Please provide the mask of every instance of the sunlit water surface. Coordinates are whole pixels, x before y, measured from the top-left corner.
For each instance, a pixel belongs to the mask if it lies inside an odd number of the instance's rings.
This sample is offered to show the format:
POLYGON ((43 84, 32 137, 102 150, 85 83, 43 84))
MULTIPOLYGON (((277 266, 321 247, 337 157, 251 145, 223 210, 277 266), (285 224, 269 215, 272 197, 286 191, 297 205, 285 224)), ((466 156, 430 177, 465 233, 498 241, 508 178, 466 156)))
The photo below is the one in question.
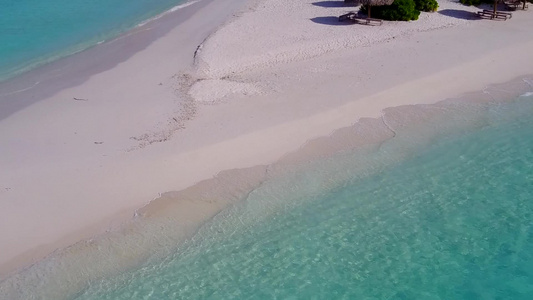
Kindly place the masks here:
POLYGON ((406 158, 384 165, 378 162, 390 151, 398 151, 401 144, 417 138, 416 131, 400 133, 363 158, 360 153, 345 152, 311 163, 301 170, 283 178, 267 181, 249 195, 246 200, 224 211, 201 228, 195 237, 162 261, 156 260, 120 275, 95 281, 72 298, 81 300, 126 299, 446 299, 531 299, 533 292, 533 99, 528 95, 510 103, 488 105, 476 125, 434 136, 406 158), (363 160, 376 166, 366 177, 357 168, 363 160))
POLYGON ((19 1, 5 0, 0 0, 1 17, 0 22, 0 80, 8 78, 58 58, 74 53, 111 38, 132 28, 138 24, 186 1, 180 0, 95 0, 88 1, 78 0, 23 0, 19 1))

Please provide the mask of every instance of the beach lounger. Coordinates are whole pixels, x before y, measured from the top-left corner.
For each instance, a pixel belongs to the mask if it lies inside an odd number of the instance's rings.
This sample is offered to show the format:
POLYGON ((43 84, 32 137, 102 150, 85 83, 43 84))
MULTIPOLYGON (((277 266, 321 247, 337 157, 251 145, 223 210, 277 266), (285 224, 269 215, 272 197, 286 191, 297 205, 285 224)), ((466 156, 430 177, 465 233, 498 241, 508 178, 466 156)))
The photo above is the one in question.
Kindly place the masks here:
POLYGON ((512 18, 512 13, 509 12, 497 11, 496 14, 499 17, 503 17, 503 16, 507 18, 508 19, 512 18))
POLYGON ((528 6, 527 1, 524 6, 524 2, 520 0, 504 0, 503 2, 507 10, 511 10, 513 11, 519 9, 527 10, 528 8, 528 6))
POLYGON ((382 25, 383 21, 382 19, 369 18, 361 16, 354 12, 349 12, 349 13, 339 16, 339 21, 343 22, 345 21, 349 21, 360 24, 371 25, 375 26, 378 25, 382 25))
POLYGON ((517 9, 519 5, 523 4, 522 3, 517 1, 512 1, 513 0, 509 1, 503 1, 504 4, 506 9, 512 11, 513 11, 517 9))
POLYGON ((483 11, 478 11, 477 14, 479 17, 488 19, 505 20, 512 18, 512 14, 507 12, 502 12, 498 11, 495 13, 491 10, 481 10, 483 11))
POLYGON ((379 19, 364 17, 357 17, 354 21, 357 23, 362 24, 376 26, 382 25, 383 21, 384 20, 379 19))
POLYGON ((339 20, 340 22, 349 21, 353 20, 354 16, 356 16, 356 13, 354 12, 351 12, 347 13, 343 15, 339 16, 339 20))

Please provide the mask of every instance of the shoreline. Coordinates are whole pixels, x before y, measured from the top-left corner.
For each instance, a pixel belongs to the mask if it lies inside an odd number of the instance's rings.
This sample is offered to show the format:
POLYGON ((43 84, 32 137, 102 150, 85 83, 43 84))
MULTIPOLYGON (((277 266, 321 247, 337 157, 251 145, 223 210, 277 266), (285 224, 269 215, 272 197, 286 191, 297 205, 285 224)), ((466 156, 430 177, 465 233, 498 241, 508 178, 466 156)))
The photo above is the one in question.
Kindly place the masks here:
MULTIPOLYGON (((350 86, 355 74, 346 74, 346 78, 334 80, 328 77, 336 74, 328 68, 326 74, 316 73, 308 78, 289 78, 304 69, 301 64, 315 68, 326 62, 331 66, 338 66, 333 63, 355 57, 351 53, 325 54, 281 67, 282 78, 278 82, 271 78, 274 73, 258 76, 264 69, 247 69, 240 74, 242 82, 254 85, 260 79, 267 83, 266 92, 243 94, 251 91, 250 85, 231 86, 230 91, 210 106, 199 106, 196 117, 187 121, 185 130, 178 131, 172 139, 130 152, 122 152, 133 145, 127 135, 154 127, 153 118, 160 120, 168 116, 165 111, 175 99, 174 90, 158 91, 152 94, 158 97, 166 97, 168 102, 163 104, 160 111, 153 113, 132 131, 126 123, 120 126, 120 122, 132 121, 130 117, 105 124, 119 124, 119 128, 104 139, 95 139, 95 132, 87 132, 85 145, 102 140, 107 144, 109 140, 123 139, 105 152, 91 150, 82 154, 91 154, 93 160, 80 164, 82 168, 96 163, 106 167, 105 172, 92 170, 83 174, 84 179, 76 182, 68 193, 58 193, 56 189, 49 195, 67 198, 86 190, 88 179, 96 189, 104 189, 97 192, 88 193, 76 203, 68 205, 64 202, 54 204, 71 208, 89 203, 97 196, 105 196, 99 206, 93 207, 93 214, 80 221, 80 213, 72 213, 72 219, 64 224, 73 225, 88 222, 95 222, 95 215, 103 216, 108 220, 105 225, 100 224, 97 229, 46 247, 50 251, 90 237, 100 231, 118 226, 118 220, 99 210, 115 211, 119 208, 126 211, 120 219, 127 220, 133 210, 154 196, 154 191, 180 190, 224 170, 254 166, 275 161, 285 154, 295 150, 313 138, 329 135, 333 130, 346 127, 364 117, 381 116, 383 108, 420 103, 432 103, 473 90, 482 90, 486 84, 505 82, 524 74, 531 74, 533 63, 522 59, 533 52, 533 38, 529 35, 529 41, 512 40, 516 43, 499 50, 486 50, 478 59, 462 58, 452 66, 442 66, 442 70, 425 69, 400 79, 395 73, 384 84, 387 88, 380 92, 378 86, 370 85, 366 87, 350 86), (341 87, 344 94, 355 95, 350 99, 336 99, 328 103, 322 99, 341 87), (123 199, 111 207, 107 200, 117 198, 123 199), (283 83, 285 80, 302 85, 294 87, 283 83), (108 155, 106 159, 97 159, 95 154, 108 155), (247 149, 246 153, 235 153, 235 149, 247 149), (268 91, 269 84, 281 91, 268 91), (131 177, 117 181, 117 177, 127 175, 131 177), (457 78, 464 78, 468 83, 457 82, 457 78), (311 107, 305 111, 295 111, 303 107, 311 107), (99 178, 110 170, 112 174, 99 178), (263 112, 258 111, 257 107, 266 108, 263 112), (145 174, 128 174, 132 172, 144 172, 145 174), (151 180, 156 182, 140 187, 151 180), (321 82, 324 86, 317 87, 316 82, 321 82), (246 119, 242 116, 252 117, 256 120, 246 119), (208 133, 201 137, 197 137, 201 133, 208 133), (485 74, 478 74, 481 68, 485 74), (179 170, 187 170, 187 174, 179 170), (118 187, 110 186, 118 183, 118 187)), ((382 43, 365 49, 358 48, 355 55, 369 54, 369 49, 387 52, 404 43, 406 48, 411 42, 409 36, 400 38, 390 45, 382 43)), ((457 27, 434 30, 436 38, 448 37, 460 32, 457 27), (438 34, 445 31, 447 35, 438 34)), ((92 85, 91 81, 83 83, 78 91, 82 91, 85 85, 105 87, 111 77, 102 72, 92 77, 102 77, 100 84, 92 85)), ((53 169, 69 177, 73 174, 72 169, 42 164, 46 168, 53 169)), ((29 112, 25 109, 16 114, 22 114, 19 118, 30 116, 42 116, 43 112, 38 109, 29 112)), ((487 26, 496 30, 520 26, 494 22, 487 26)), ((96 103, 95 112, 101 113, 103 109, 114 108, 114 104, 96 103)), ((517 14, 510 22, 527 23, 527 11, 524 18, 517 14)), ((52 153, 40 159, 57 161, 57 153, 52 153)), ((388 57, 389 69, 394 69, 395 57, 388 57)), ((140 105, 136 116, 141 116, 148 107, 140 105)), ((118 112, 131 103, 125 101, 116 107, 118 112)), ((84 112, 75 108, 70 108, 76 118, 84 112)), ((45 189, 35 186, 34 195, 40 195, 45 189)), ((435 57, 422 53, 417 58, 423 57, 429 61, 435 57)), ((164 85, 180 86, 167 78, 164 85)), ((136 67, 134 58, 123 63, 136 67)), ((45 240, 57 241, 57 231, 54 238, 49 234, 45 240)), ((56 132, 65 137, 72 136, 56 128, 56 132)), ((137 82, 150 78, 150 74, 144 74, 137 82)), ((67 164, 80 159, 75 154, 67 164)), ((422 44, 434 41, 430 39, 421 39, 422 44)), ((371 71, 372 64, 370 63, 363 71, 371 71)), ((117 115, 102 118, 104 124, 107 118, 113 119, 117 115)), ((11 163, 9 170, 15 170, 17 166, 11 163)), ((16 221, 6 222, 12 228, 16 221)), ((51 110, 61 107, 53 104, 51 110)), ((36 132, 33 137, 37 138, 41 132, 36 132)), ((95 121, 87 118, 87 124, 95 121)), ((43 178, 44 174, 38 174, 37 178, 43 178)), ((34 256, 29 262, 39 259, 34 256)), ((16 126, 7 127, 15 131, 16 126)), ((47 179, 53 183, 55 177, 47 179)), ((4 267, 5 257, 0 263, 4 267)), ((145 54, 145 60, 152 56, 145 54)), ((17 119, 10 115, 9 120, 17 119)), ((52 208, 53 213, 60 213, 52 208)))
MULTIPOLYGON (((169 84, 155 92, 160 101, 158 110, 147 108, 151 113, 152 120, 134 127, 134 137, 158 128, 159 118, 189 118, 190 111, 183 111, 183 103, 172 87, 171 77, 182 69, 189 69, 193 61, 193 55, 198 45, 230 16, 244 4, 245 0, 231 0, 222 5, 210 0, 203 0, 178 10, 165 13, 160 17, 121 35, 117 38, 64 58, 0 83, 0 123, 5 133, 0 138, 0 143, 12 147, 4 147, 3 152, 6 169, 0 175, 0 196, 4 201, 0 205, 9 212, 12 200, 22 196, 7 197, 15 188, 10 185, 22 162, 29 157, 43 155, 42 149, 29 149, 21 152, 17 144, 27 138, 16 134, 17 127, 25 129, 24 119, 44 121, 48 113, 63 120, 66 126, 80 127, 74 119, 85 112, 75 112, 72 105, 87 105, 92 99, 74 102, 74 98, 82 99, 89 98, 75 91, 84 90, 94 96, 94 89, 108 88, 114 84, 107 78, 131 76, 128 68, 140 68, 146 73, 147 66, 153 70, 146 77, 154 77, 154 87, 161 81, 169 84), (158 64, 173 63, 176 70, 170 66, 158 69, 159 65, 154 66, 145 52, 161 56, 158 64), (36 106, 42 107, 29 112, 24 112, 36 106), (97 77, 101 82, 90 82, 97 77), (171 108, 170 114, 162 111, 171 108)), ((153 190, 134 200, 136 204, 123 203, 108 213, 95 213, 99 216, 79 226, 79 221, 69 221, 75 228, 39 241, 29 241, 35 237, 30 228, 22 230, 32 236, 20 237, 32 247, 14 251, 17 257, 6 257, 8 250, 0 258, 0 280, 17 269, 35 262, 56 249, 90 237, 97 233, 116 227, 124 221, 131 219, 134 210, 157 196, 158 192, 153 190)), ((128 150, 141 144, 117 130, 109 137, 116 144, 98 153, 81 149, 65 149, 57 143, 45 152, 54 152, 58 148, 57 154, 47 153, 37 161, 44 163, 49 160, 52 173, 59 171, 52 164, 61 160, 59 156, 63 155, 70 159, 66 160, 77 168, 88 168, 81 181, 97 175, 89 169, 89 164, 113 165, 108 156, 121 156, 123 160, 128 159, 128 150), (92 161, 85 161, 88 156, 92 161)), ((114 109, 118 114, 130 104, 125 98, 119 103, 113 103, 111 93, 104 100, 92 105, 90 113, 96 120, 104 110, 114 109)), ((3 244, 20 244, 18 238, 9 236, 9 230, 17 226, 18 221, 5 221, 4 228, 0 235, 3 244)), ((32 147, 47 146, 45 141, 33 133, 28 139, 32 147)), ((65 131, 57 130, 51 134, 58 134, 63 140, 71 139, 65 131)), ((71 191, 73 196, 86 189, 79 185, 71 191)), ((92 127, 94 120, 83 120, 83 114, 81 120, 84 126, 92 127)), ((87 133, 93 135, 104 129, 90 127, 87 133)), ((84 146, 101 145, 99 140, 93 142, 88 140, 84 146)), ((134 107, 130 111, 142 114, 145 108, 134 107)), ((51 136, 50 132, 40 132, 44 137, 51 136)), ((114 172, 120 171, 121 167, 114 165, 114 172)), ((50 193, 41 200, 51 200, 50 193)), ((137 104, 144 100, 137 95, 137 104)), ((135 95, 139 89, 126 94, 135 95)), ((110 124, 116 125, 116 120, 109 120, 110 124)), ((93 191, 92 196, 99 195, 99 191, 93 191)), ((50 205, 58 205, 57 201, 51 201, 50 205)), ((64 215, 56 210, 53 215, 64 215)), ((22 218, 26 212, 18 212, 22 218)), ((124 92, 120 86, 117 92, 124 92)), ((80 133, 74 128, 74 135, 80 133)), ((41 207, 48 212, 50 208, 41 207)), ((132 82, 139 82, 139 77, 132 82)), ((42 180, 44 176, 36 176, 42 180)))
POLYGON ((139 24, 133 28, 109 40, 93 45, 86 49, 65 56, 0 82, 0 120, 5 118, 19 110, 36 102, 48 98, 64 89, 71 88, 82 84, 95 75, 109 70, 124 62, 137 53, 145 49, 153 42, 169 33, 172 29, 187 21, 199 10, 209 4, 212 0, 193 0, 180 5, 178 9, 173 8, 139 24), (37 88, 38 92, 33 91, 37 88))
MULTIPOLYGON (((42 73, 39 69, 48 68, 47 65, 54 64, 59 61, 88 50, 102 44, 104 44, 124 38, 139 31, 140 28, 149 23, 155 26, 155 21, 166 15, 200 2, 202 0, 193 0, 178 4, 174 4, 173 6, 164 8, 159 7, 158 9, 152 10, 153 15, 150 18, 150 14, 143 17, 133 18, 136 20, 127 20, 120 26, 121 30, 110 30, 105 34, 95 37, 84 39, 84 42, 69 45, 61 50, 48 53, 29 59, 25 65, 14 66, 4 69, 0 76, 0 83, 8 81, 19 80, 28 73, 34 71, 42 73)), ((151 30, 151 27, 146 30, 151 30)))
MULTIPOLYGON (((294 152, 288 153, 272 164, 240 169, 225 170, 210 179, 203 180, 181 191, 167 192, 136 211, 135 217, 119 228, 92 237, 56 251, 34 265, 24 269, 16 276, 0 282, 0 294, 5 296, 38 294, 47 299, 60 299, 84 289, 86 283, 98 278, 112 276, 153 263, 157 265, 169 255, 188 244, 193 236, 221 214, 246 200, 251 194, 267 185, 291 184, 291 178, 300 176, 327 161, 331 164, 335 157, 358 156, 356 160, 351 159, 348 167, 351 171, 343 175, 329 172, 338 172, 339 162, 321 171, 321 181, 315 190, 300 191, 296 185, 291 196, 312 195, 328 189, 335 189, 336 185, 330 182, 341 182, 354 174, 362 179, 376 174, 382 169, 411 158, 421 149, 428 146, 435 137, 451 135, 485 126, 484 121, 486 108, 514 101, 520 96, 533 93, 533 74, 525 78, 521 77, 507 83, 489 86, 486 91, 471 93, 429 104, 404 105, 385 109, 381 117, 363 118, 349 127, 337 129, 329 135, 310 140, 294 152), (21 295, 15 287, 20 285, 27 287, 21 295), (35 278, 41 278, 43 285, 38 285, 35 278), (380 150, 386 143, 388 150, 380 150), (373 157, 370 161, 365 160, 369 155, 373 157), (57 284, 68 281, 67 285, 57 284)), ((298 205, 298 203, 286 202, 276 198, 262 217, 281 209, 298 205)))

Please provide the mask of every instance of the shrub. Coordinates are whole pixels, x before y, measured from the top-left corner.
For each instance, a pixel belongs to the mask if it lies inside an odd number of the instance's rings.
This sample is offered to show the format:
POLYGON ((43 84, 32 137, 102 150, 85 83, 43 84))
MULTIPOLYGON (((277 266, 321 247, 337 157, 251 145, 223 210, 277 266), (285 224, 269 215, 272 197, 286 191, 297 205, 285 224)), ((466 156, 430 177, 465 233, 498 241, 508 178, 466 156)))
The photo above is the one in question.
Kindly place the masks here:
POLYGON ((417 10, 422 11, 429 12, 433 12, 437 10, 438 6, 438 2, 435 0, 414 0, 415 2, 415 6, 417 10))
MULTIPOLYGON (((420 11, 416 9, 414 0, 395 0, 392 5, 380 6, 372 6, 371 11, 371 16, 374 17, 386 20, 397 21, 404 21, 417 20, 420 13, 420 11)), ((367 12, 367 7, 365 4, 361 9, 362 12, 366 14, 367 12)))

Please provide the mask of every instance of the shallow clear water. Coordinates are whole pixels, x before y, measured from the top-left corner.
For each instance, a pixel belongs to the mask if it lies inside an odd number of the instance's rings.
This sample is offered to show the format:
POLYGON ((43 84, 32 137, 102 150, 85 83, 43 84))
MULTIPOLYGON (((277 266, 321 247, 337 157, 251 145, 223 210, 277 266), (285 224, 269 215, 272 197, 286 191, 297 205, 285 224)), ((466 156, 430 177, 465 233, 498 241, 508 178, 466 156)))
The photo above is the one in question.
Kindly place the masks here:
POLYGON ((94 281, 73 299, 391 299, 531 299, 533 289, 533 97, 523 97, 516 102, 486 106, 469 127, 451 130, 426 140, 425 144, 402 159, 380 166, 378 162, 398 148, 402 141, 411 141, 421 134, 416 131, 399 132, 397 138, 390 140, 369 154, 347 152, 311 163, 303 170, 264 183, 250 194, 246 200, 221 213, 201 228, 194 238, 163 260, 154 260, 137 269, 109 278, 94 281), (358 168, 365 160, 377 167, 365 177, 358 168))
POLYGON ((0 24, 0 80, 7 78, 41 64, 84 49, 128 30, 141 22, 166 10, 178 4, 186 2, 185 0, 94 0, 90 1, 74 0, 49 0, 45 1, 31 0, 14 1, 10 0, 0 0, 1 13, 0 24))

